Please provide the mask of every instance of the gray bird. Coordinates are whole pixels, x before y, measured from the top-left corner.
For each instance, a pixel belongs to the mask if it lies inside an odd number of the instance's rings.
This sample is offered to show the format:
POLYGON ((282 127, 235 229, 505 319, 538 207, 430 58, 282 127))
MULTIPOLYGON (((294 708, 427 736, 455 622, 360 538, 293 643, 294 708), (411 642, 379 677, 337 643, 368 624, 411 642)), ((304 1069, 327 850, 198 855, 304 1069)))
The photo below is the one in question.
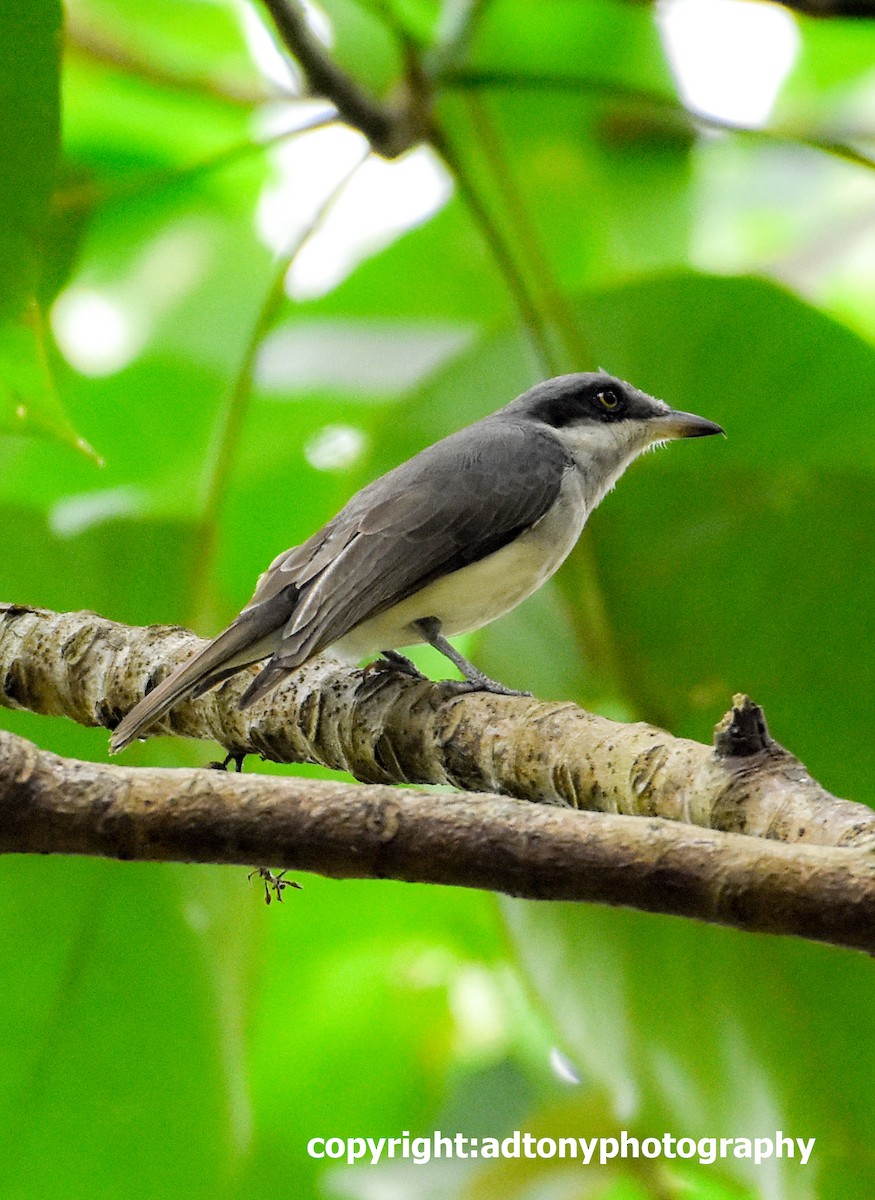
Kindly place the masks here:
POLYGON ((260 578, 251 601, 227 628, 140 701, 112 733, 111 750, 116 753, 145 732, 182 698, 199 696, 248 665, 269 660, 241 696, 240 707, 247 708, 314 655, 329 650, 352 664, 379 653, 398 669, 416 671, 397 649, 426 641, 447 656, 466 677, 459 689, 516 694, 477 671, 445 638, 478 629, 514 608, 555 572, 578 540, 587 518, 631 462, 646 449, 670 440, 723 433, 720 425, 670 406, 603 372, 564 375, 541 382, 493 414, 432 445, 360 490, 333 519, 304 543, 280 554, 260 578))

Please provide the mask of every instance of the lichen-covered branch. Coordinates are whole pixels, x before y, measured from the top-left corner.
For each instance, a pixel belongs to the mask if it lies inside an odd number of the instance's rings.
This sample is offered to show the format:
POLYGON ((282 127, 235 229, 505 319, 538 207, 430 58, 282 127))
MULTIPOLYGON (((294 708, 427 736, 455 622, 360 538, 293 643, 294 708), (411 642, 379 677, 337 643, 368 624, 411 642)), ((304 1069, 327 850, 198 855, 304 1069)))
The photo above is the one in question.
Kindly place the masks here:
MULTIPOLYGON (((702 827, 794 843, 813 843, 872 851, 875 846, 875 814, 869 807, 833 797, 811 778, 802 764, 769 737, 760 709, 741 697, 719 727, 713 748, 643 723, 624 725, 581 710, 572 704, 480 693, 456 695, 448 687, 390 672, 362 673, 325 658, 312 661, 250 710, 240 712, 236 701, 253 676, 246 670, 199 700, 179 703, 155 731, 215 740, 234 755, 255 753, 277 762, 314 762, 349 772, 366 783, 452 784, 466 791, 495 792, 531 801, 627 815, 665 818, 702 827)), ((150 688, 203 643, 179 627, 129 628, 87 612, 61 614, 13 605, 0 605, 0 705, 65 715, 82 724, 112 728, 150 688)))
POLYGON ((800 847, 665 822, 536 806, 493 795, 469 796, 195 769, 140 769, 64 760, 8 733, 0 733, 0 852, 73 853, 142 860, 191 861, 248 865, 259 862, 341 878, 385 878, 483 888, 532 899, 591 901, 689 917, 751 931, 790 934, 870 951, 875 950, 875 857, 823 846, 800 847))

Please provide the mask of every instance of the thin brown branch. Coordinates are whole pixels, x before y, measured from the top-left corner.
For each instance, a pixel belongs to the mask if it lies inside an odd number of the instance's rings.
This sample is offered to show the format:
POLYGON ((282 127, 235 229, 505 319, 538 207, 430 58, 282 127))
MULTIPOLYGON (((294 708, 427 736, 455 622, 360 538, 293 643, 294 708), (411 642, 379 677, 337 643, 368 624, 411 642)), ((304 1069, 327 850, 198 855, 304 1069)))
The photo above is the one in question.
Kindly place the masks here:
POLYGON ((312 32, 298 0, 263 0, 281 41, 303 71, 310 91, 331 101, 346 122, 365 136, 377 154, 394 159, 428 137, 428 98, 423 92, 424 80, 417 78, 417 88, 410 88, 393 103, 379 101, 367 92, 335 62, 312 32))
MULTIPOLYGON (((396 158, 419 143, 428 142, 444 159, 515 300, 544 375, 559 374, 560 367, 531 291, 514 257, 445 131, 439 127, 432 114, 432 85, 416 46, 405 36, 402 45, 405 69, 403 84, 392 101, 379 101, 366 91, 334 61, 310 29, 298 0, 263 0, 283 44, 302 69, 310 91, 331 101, 344 121, 364 135, 375 152, 387 158, 396 158)), ((475 1, 456 33, 464 40, 464 27, 473 27, 485 6, 475 1)))
POLYGON ((137 860, 188 861, 248 865, 259 862, 341 878, 379 878, 489 889, 531 899, 597 902, 689 917, 751 931, 794 935, 870 951, 875 950, 875 857, 822 847, 796 847, 664 822, 533 806, 492 795, 472 797, 330 782, 195 770, 136 769, 64 760, 10 734, 0 732, 0 852, 85 854, 137 860))
MULTIPOLYGON (((801 763, 768 736, 760 709, 740 697, 718 730, 715 748, 678 737, 645 723, 619 724, 567 704, 482 693, 458 695, 451 688, 387 671, 366 675, 324 658, 312 660, 258 704, 242 713, 236 703, 257 668, 244 671, 201 699, 179 703, 155 731, 218 741, 230 754, 258 754, 277 762, 312 762, 348 772, 364 782, 450 784, 467 791, 496 792, 541 803, 669 820, 780 841, 875 850, 875 814, 868 807, 831 796, 812 778, 801 763)), ((61 614, 18 606, 0 606, 0 705, 66 715, 79 723, 114 728, 145 692, 204 643, 178 627, 131 628, 88 613, 61 614)))

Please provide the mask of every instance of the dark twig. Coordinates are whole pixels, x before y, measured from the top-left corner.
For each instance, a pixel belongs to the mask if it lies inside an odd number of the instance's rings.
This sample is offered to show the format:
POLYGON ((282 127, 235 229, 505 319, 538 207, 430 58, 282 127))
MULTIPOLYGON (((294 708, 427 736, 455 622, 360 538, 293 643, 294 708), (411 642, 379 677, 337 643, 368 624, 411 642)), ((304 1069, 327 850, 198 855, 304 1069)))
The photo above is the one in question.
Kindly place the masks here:
POLYGON ((311 31, 297 0, 263 0, 282 42, 304 72, 310 91, 331 101, 348 124, 362 132, 376 153, 388 158, 397 157, 421 141, 427 140, 428 130, 422 97, 403 96, 394 104, 380 102, 368 93, 334 61, 311 31))

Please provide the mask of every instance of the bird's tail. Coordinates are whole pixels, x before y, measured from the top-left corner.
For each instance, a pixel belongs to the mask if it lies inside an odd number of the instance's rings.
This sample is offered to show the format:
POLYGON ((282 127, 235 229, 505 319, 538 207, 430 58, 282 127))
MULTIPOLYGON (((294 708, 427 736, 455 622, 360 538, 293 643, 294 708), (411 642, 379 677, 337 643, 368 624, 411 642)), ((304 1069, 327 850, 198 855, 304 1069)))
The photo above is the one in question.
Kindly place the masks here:
POLYGON ((124 717, 111 736, 110 753, 118 753, 159 720, 177 703, 188 696, 202 694, 245 667, 270 656, 277 626, 265 629, 263 620, 255 620, 256 612, 244 610, 235 622, 153 689, 124 717))

